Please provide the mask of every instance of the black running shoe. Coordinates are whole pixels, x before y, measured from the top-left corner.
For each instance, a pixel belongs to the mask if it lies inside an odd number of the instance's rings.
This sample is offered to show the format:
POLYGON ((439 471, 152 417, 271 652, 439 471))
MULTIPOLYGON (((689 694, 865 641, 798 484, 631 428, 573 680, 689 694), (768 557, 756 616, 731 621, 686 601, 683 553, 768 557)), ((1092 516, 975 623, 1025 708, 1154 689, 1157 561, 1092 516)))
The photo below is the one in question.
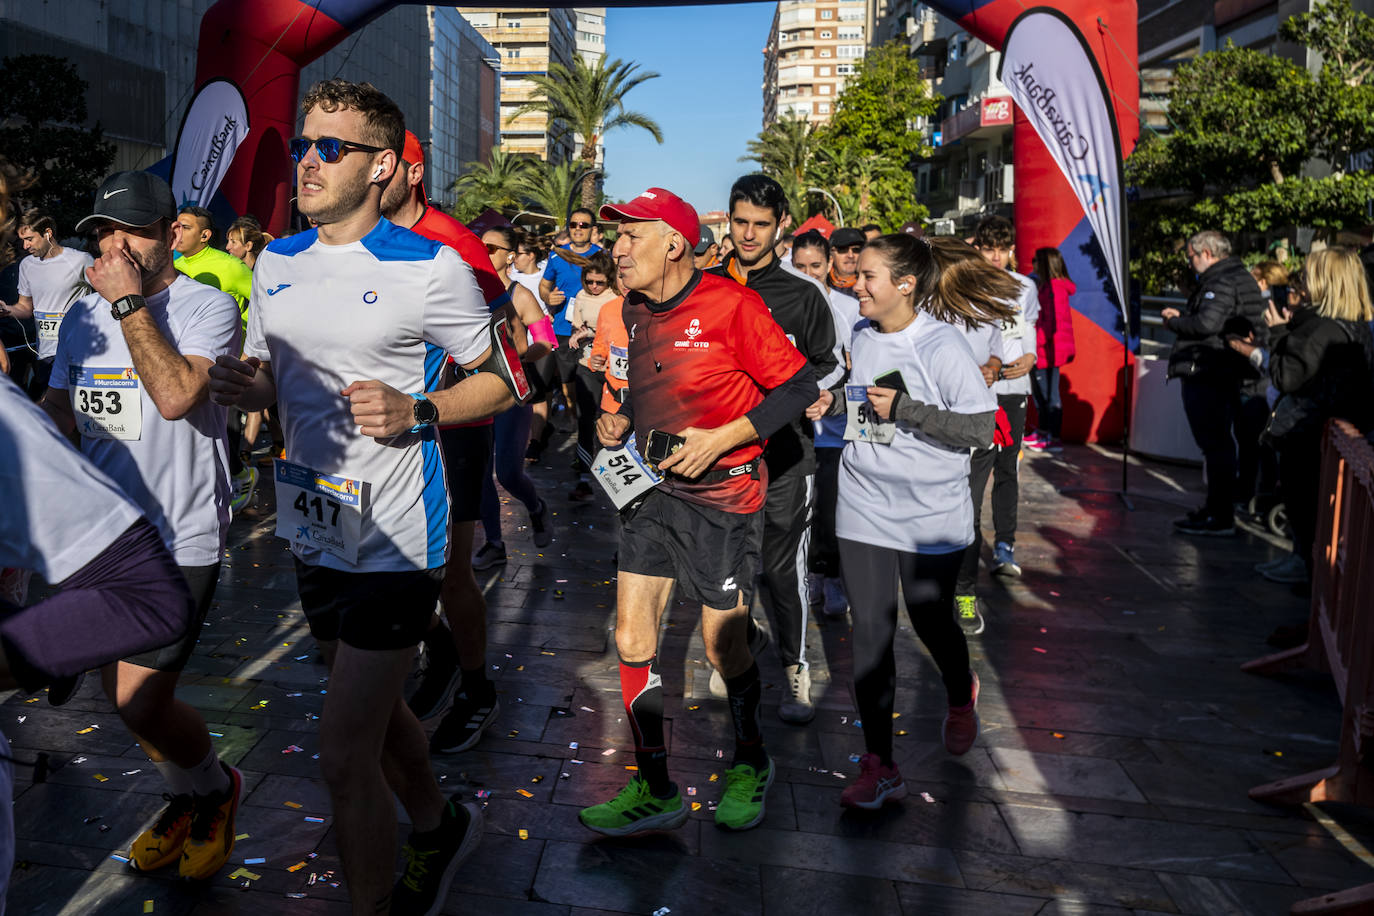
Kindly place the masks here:
POLYGON ((407 866, 394 888, 390 911, 393 916, 437 916, 443 910, 451 883, 459 867, 480 844, 483 824, 480 808, 473 801, 460 805, 451 798, 445 805, 439 827, 426 834, 412 833, 403 848, 407 866))
POLYGON ((485 731, 495 720, 499 712, 499 702, 493 693, 490 698, 477 701, 469 700, 466 691, 455 697, 452 707, 442 720, 431 739, 430 747, 433 754, 450 754, 463 752, 476 745, 485 731))
POLYGON ((439 715, 449 705, 461 680, 461 670, 458 664, 456 653, 451 650, 443 654, 431 650, 428 654, 429 662, 424 672, 420 685, 408 700, 408 704, 418 719, 427 720, 439 715))

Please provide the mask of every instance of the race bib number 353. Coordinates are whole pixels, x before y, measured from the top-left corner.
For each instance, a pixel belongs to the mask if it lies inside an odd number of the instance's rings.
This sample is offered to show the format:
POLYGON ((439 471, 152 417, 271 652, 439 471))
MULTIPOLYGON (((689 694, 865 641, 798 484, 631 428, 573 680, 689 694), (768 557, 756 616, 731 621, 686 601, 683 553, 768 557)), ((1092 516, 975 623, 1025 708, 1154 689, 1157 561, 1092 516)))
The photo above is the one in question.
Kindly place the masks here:
POLYGON ((275 486, 277 506, 277 535, 299 546, 327 552, 351 564, 356 565, 364 504, 362 481, 327 474, 277 458, 275 462, 275 486))
POLYGON ((69 370, 69 387, 78 431, 83 437, 97 439, 137 440, 141 438, 141 395, 138 375, 132 367, 97 367, 71 366, 69 370))

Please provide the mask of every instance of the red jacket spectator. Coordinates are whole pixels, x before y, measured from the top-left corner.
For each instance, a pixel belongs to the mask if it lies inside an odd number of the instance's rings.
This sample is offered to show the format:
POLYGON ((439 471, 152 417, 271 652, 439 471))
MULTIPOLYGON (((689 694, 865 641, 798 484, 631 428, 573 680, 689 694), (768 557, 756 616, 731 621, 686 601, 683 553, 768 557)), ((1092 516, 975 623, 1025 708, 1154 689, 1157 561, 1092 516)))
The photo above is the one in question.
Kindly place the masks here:
POLYGON ((1072 311, 1068 298, 1076 292, 1076 286, 1072 281, 1058 277, 1039 289, 1040 312, 1036 328, 1037 356, 1037 368, 1043 369, 1062 366, 1072 361, 1076 353, 1072 321, 1072 311))

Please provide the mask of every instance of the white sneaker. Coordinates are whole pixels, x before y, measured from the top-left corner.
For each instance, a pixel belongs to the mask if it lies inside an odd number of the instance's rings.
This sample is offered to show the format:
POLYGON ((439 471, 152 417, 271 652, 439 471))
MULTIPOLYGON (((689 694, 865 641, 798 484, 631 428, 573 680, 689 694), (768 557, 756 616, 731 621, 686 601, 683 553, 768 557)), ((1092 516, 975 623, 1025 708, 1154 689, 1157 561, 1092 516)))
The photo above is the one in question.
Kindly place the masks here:
MULTIPOLYGON (((749 649, 756 662, 772 641, 766 620, 754 619, 755 630, 749 642, 749 649)), ((711 696, 718 699, 728 699, 728 691, 723 677, 718 670, 713 667, 708 686, 708 690, 711 696)))
POLYGON ((808 668, 800 664, 785 667, 786 687, 786 694, 779 708, 779 716, 782 721, 792 724, 804 724, 809 722, 815 717, 815 708, 810 696, 811 680, 808 668))
POLYGON ((713 698, 722 699, 728 699, 728 691, 723 677, 720 673, 718 669, 712 668, 708 686, 708 691, 713 698))
POLYGON ((826 616, 833 617, 842 617, 849 611, 849 604, 842 580, 838 578, 825 578, 823 582, 824 600, 823 611, 826 616))
POLYGON ((259 479, 259 472, 253 467, 245 466, 240 473, 232 477, 231 514, 236 514, 246 507, 254 492, 259 479))

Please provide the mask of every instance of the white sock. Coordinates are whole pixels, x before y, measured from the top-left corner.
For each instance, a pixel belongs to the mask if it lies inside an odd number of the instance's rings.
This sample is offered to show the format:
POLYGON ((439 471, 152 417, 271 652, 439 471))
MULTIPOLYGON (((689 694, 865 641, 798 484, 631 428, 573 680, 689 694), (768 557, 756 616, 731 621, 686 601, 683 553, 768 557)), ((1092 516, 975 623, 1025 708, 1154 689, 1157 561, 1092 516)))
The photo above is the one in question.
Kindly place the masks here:
POLYGON ((191 782, 194 794, 201 796, 220 794, 230 789, 230 779, 228 773, 221 764, 215 751, 211 749, 206 758, 190 770, 183 770, 191 782))
POLYGON ((171 794, 175 796, 192 794, 193 789, 191 778, 187 771, 168 761, 153 761, 154 765, 163 778, 171 794))

